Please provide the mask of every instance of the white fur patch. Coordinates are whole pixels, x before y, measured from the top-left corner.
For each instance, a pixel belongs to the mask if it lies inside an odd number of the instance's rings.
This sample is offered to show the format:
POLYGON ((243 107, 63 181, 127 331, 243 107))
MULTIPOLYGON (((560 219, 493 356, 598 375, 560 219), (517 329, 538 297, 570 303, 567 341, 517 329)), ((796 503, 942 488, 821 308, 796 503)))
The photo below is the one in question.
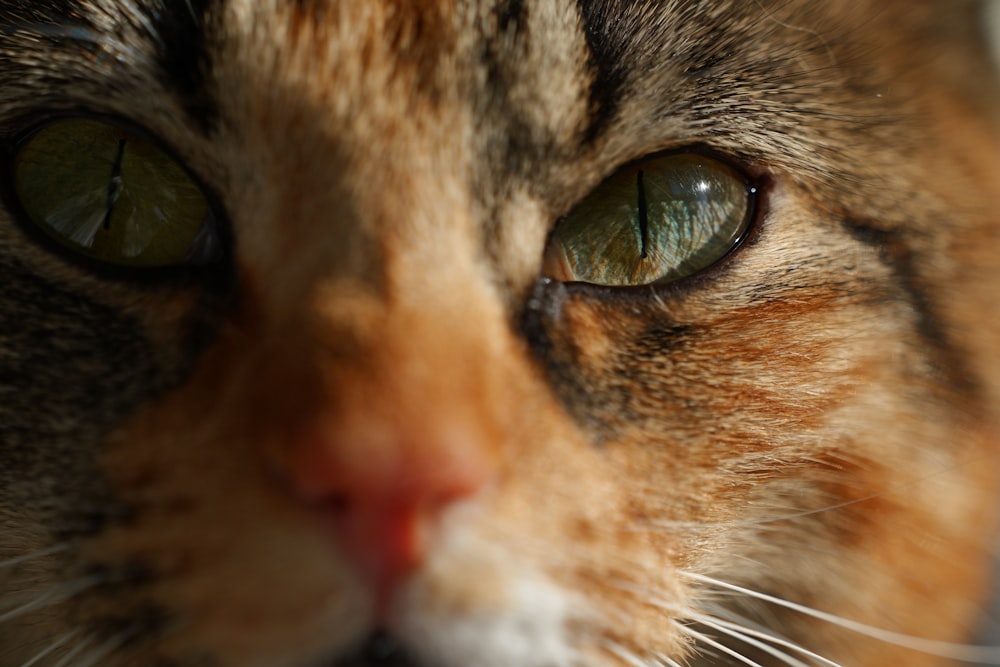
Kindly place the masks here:
POLYGON ((529 565, 519 564, 508 553, 464 530, 451 530, 430 563, 403 592, 398 601, 394 633, 410 651, 424 663, 447 667, 580 667, 585 661, 575 646, 572 625, 589 617, 586 604, 576 595, 560 587, 529 565))
POLYGON ((405 615, 401 634, 404 642, 425 662, 446 667, 568 667, 582 664, 582 659, 572 647, 568 630, 570 620, 573 615, 568 594, 546 582, 520 579, 510 584, 510 605, 506 610, 473 611, 467 614, 443 616, 415 609, 405 615))

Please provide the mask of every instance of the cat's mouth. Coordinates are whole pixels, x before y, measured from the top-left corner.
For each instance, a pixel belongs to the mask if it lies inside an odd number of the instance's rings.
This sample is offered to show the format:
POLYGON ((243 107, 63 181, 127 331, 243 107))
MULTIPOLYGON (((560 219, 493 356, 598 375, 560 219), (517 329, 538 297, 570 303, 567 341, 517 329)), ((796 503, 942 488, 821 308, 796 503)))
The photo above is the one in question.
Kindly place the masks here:
POLYGON ((329 667, 429 667, 410 656, 398 641, 390 635, 380 630, 372 633, 362 646, 348 655, 334 661, 329 667))

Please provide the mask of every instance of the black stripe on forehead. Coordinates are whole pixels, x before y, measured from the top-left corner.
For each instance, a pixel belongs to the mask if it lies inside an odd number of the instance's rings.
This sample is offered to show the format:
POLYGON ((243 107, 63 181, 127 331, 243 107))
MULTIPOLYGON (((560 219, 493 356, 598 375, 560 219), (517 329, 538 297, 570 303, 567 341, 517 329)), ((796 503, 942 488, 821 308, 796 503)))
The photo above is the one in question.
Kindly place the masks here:
POLYGON ((220 0, 159 0, 150 6, 150 17, 154 25, 159 63, 169 88, 177 92, 187 113, 197 126, 207 133, 212 131, 218 123, 219 113, 217 101, 210 87, 209 74, 211 66, 208 44, 210 21, 221 4, 220 0))
POLYGON ((620 94, 625 82, 622 41, 613 37, 612 28, 621 23, 625 7, 617 0, 577 0, 578 9, 585 32, 585 36, 589 51, 592 80, 589 95, 589 122, 585 137, 586 142, 593 141, 610 123, 617 113, 620 94))
POLYGON ((523 0, 505 0, 496 7, 498 33, 504 34, 512 30, 516 33, 523 32, 527 23, 527 9, 523 0))

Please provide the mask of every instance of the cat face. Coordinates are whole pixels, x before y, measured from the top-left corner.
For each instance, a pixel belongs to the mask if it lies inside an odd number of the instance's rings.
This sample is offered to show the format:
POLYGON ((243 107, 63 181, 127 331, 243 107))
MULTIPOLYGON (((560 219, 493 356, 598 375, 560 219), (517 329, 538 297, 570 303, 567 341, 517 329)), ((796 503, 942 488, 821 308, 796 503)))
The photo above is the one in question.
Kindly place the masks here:
POLYGON ((998 101, 970 2, 596 1, 80 0, 75 2, 0 2, 0 135, 6 146, 0 241, 0 667, 88 665, 266 667, 607 667, 620 665, 757 664, 933 665, 969 649, 900 638, 964 641, 978 616, 995 522, 1000 361, 996 204, 1000 197, 998 101), (781 599, 894 633, 885 642, 782 604, 781 599))

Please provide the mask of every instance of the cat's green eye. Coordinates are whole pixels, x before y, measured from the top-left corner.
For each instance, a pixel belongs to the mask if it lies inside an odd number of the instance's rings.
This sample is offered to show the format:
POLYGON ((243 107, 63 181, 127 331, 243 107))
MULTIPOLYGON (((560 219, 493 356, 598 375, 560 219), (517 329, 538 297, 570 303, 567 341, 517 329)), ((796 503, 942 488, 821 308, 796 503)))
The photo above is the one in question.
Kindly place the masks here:
POLYGON ((728 254, 744 236, 750 221, 754 190, 740 173, 720 161, 697 154, 670 154, 649 159, 624 168, 600 185, 556 225, 545 252, 543 272, 546 277, 563 281, 576 281, 607 286, 634 286, 669 282, 690 276, 710 266, 728 254))
POLYGON ((219 246, 210 204, 201 188, 178 162, 148 139, 119 125, 92 118, 59 118, 35 131, 18 145, 11 170, 13 194, 28 220, 61 245, 85 257, 103 263, 128 267, 159 267, 206 262, 215 258, 219 246))

